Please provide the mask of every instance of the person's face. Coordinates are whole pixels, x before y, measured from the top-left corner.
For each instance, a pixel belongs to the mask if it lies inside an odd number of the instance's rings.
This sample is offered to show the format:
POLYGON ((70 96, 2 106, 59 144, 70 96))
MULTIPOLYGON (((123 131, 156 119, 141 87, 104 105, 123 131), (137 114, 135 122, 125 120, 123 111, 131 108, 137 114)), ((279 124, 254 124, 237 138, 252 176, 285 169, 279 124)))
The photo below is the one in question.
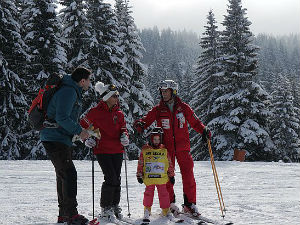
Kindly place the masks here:
POLYGON ((162 95, 163 101, 167 102, 171 100, 172 98, 172 91, 169 87, 168 89, 161 89, 161 93, 162 95))
POLYGON ((116 93, 114 94, 106 101, 109 107, 110 105, 111 107, 117 104, 119 99, 119 95, 120 94, 116 93))
POLYGON ((154 146, 158 146, 160 143, 160 136, 154 136, 153 139, 153 144, 154 146))
POLYGON ((83 79, 80 81, 80 85, 85 91, 88 90, 91 84, 91 74, 87 79, 83 79))

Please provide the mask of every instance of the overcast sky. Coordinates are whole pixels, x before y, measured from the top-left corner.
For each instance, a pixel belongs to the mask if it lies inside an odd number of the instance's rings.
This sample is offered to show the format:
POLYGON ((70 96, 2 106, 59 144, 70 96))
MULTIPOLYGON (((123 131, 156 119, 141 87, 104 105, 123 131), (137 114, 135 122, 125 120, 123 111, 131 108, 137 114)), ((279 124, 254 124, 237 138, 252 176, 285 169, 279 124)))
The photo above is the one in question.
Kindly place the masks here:
MULTIPOLYGON (((191 30, 200 34, 203 32, 203 26, 208 22, 206 18, 209 10, 212 9, 214 13, 219 26, 221 28, 220 24, 223 20, 227 8, 228 0, 129 0, 130 5, 133 6, 132 10, 136 25, 140 28, 150 28, 156 25, 160 29, 169 27, 174 30, 191 30)), ((300 33, 300 0, 242 0, 242 6, 247 9, 247 15, 252 24, 250 28, 254 34, 263 33, 278 35, 281 35, 293 33, 300 33)), ((114 5, 114 0, 105 0, 109 2, 114 5)))

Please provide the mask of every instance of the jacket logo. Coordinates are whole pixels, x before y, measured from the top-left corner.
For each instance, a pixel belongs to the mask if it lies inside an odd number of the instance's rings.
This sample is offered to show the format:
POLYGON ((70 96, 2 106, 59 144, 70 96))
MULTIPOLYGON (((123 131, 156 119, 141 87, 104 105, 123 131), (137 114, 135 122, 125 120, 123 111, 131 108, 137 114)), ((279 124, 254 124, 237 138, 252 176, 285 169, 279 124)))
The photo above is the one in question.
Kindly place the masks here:
POLYGON ((114 115, 113 119, 113 123, 116 124, 118 120, 118 119, 117 115, 114 115))
POLYGON ((169 119, 161 119, 161 121, 163 129, 170 129, 170 124, 169 119))

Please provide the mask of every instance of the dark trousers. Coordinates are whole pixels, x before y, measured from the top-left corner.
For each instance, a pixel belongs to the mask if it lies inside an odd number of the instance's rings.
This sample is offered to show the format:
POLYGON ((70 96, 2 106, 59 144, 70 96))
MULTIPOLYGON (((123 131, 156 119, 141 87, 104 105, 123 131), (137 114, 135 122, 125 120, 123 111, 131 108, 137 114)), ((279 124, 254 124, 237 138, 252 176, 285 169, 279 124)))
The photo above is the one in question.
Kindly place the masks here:
POLYGON ((123 157, 123 153, 118 153, 120 154, 97 154, 96 157, 104 175, 104 181, 102 185, 101 192, 100 206, 103 208, 110 207, 114 206, 119 204, 120 200, 121 186, 121 175, 120 177, 121 172, 123 157))
POLYGON ((59 211, 59 216, 63 216, 68 217, 78 214, 77 207, 77 202, 76 198, 77 194, 77 172, 72 160, 72 148, 62 143, 58 142, 42 142, 45 148, 48 156, 54 166, 56 174, 57 188, 58 203, 59 211))

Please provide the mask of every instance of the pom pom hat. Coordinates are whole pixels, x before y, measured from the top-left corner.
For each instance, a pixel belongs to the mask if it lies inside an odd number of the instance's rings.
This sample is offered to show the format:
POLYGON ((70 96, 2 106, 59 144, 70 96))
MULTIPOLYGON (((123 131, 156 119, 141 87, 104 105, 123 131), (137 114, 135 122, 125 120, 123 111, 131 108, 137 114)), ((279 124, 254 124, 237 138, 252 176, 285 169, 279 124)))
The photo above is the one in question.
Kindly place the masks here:
POLYGON ((101 82, 97 82, 95 86, 95 90, 100 94, 100 98, 104 99, 103 100, 103 101, 107 101, 109 98, 115 94, 119 94, 119 92, 117 90, 116 86, 111 84, 112 85, 103 85, 105 84, 101 82))

